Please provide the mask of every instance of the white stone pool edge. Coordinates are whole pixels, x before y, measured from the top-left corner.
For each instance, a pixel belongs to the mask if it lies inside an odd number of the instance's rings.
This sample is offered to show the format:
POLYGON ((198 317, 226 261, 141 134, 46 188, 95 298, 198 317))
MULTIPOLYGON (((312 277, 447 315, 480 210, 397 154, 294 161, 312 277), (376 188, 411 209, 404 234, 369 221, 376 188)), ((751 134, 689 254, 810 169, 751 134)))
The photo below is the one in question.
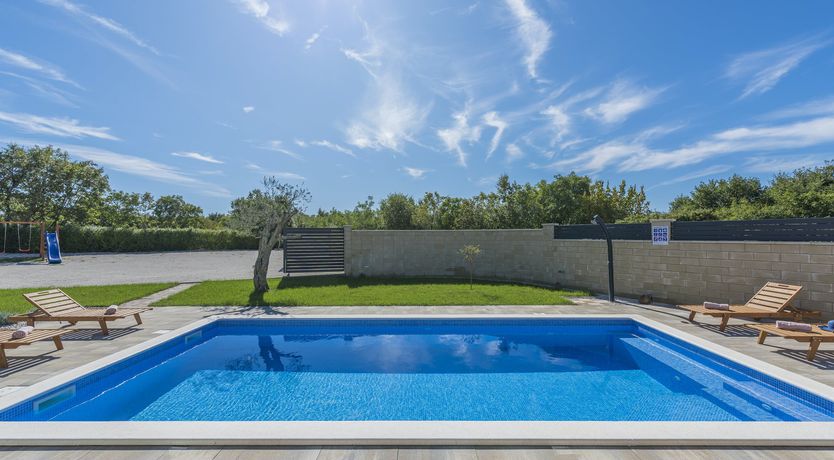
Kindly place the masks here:
MULTIPOLYGON (((452 421, 373 421, 351 422, 306 421, 302 422, 0 422, 0 446, 81 446, 144 445, 199 446, 270 445, 516 445, 701 446, 834 446, 834 422, 553 422, 519 421, 468 422, 452 421)), ((569 314, 503 315, 488 314, 456 315, 322 315, 281 316, 282 320, 335 319, 587 319, 630 319, 830 400, 834 400, 834 388, 750 357, 639 315, 619 314, 585 315, 569 314)), ((204 319, 0 398, 0 411, 64 384, 218 320, 278 319, 274 316, 247 317, 224 315, 204 319)))

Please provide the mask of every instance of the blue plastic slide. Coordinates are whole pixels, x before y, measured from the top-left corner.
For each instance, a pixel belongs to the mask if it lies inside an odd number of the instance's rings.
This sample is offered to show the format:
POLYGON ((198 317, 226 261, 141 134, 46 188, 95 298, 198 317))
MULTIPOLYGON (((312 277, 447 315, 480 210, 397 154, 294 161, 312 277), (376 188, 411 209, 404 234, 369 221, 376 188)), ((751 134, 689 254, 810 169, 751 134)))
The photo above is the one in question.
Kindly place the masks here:
POLYGON ((61 254, 59 244, 58 237, 56 233, 48 233, 48 231, 45 235, 46 239, 47 251, 47 259, 49 264, 57 264, 62 262, 61 254))

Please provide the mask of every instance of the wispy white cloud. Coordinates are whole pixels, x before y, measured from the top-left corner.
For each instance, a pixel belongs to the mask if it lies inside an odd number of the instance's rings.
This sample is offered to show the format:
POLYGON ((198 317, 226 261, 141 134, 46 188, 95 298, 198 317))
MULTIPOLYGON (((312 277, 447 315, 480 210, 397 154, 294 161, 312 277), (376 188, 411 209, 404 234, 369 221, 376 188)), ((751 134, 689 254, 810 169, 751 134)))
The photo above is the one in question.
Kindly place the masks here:
POLYGON ((560 142, 571 132, 572 120, 571 116, 567 112, 563 105, 550 105, 540 113, 549 118, 551 126, 554 132, 553 140, 556 142, 560 142))
POLYGON ((573 170, 583 172, 597 172, 625 158, 635 154, 640 146, 639 144, 633 144, 620 141, 611 141, 593 147, 585 151, 567 158, 561 157, 549 165, 550 168, 562 171, 573 170))
POLYGON ((186 158, 209 163, 216 164, 223 164, 223 161, 218 160, 210 155, 206 155, 196 152, 172 152, 171 155, 177 157, 186 158))
POLYGON ((80 6, 67 0, 40 0, 42 3, 62 9, 84 26, 83 28, 78 28, 88 39, 119 56, 142 72, 160 82, 172 88, 177 87, 160 68, 158 63, 154 58, 162 55, 159 51, 115 20, 95 14, 80 6), (148 52, 154 55, 148 57, 148 52))
POLYGON ((507 161, 510 162, 516 161, 524 156, 524 153, 516 144, 512 143, 507 145, 506 149, 507 161))
POLYGON ((364 34, 363 40, 366 44, 365 50, 360 50, 353 48, 342 48, 341 51, 345 57, 358 63, 376 80, 378 77, 378 70, 382 65, 381 57, 382 57, 384 45, 384 40, 378 38, 365 20, 358 16, 358 19, 363 26, 364 34))
POLYGON ((654 189, 660 187, 686 182, 727 172, 731 170, 733 166, 727 165, 714 165, 703 169, 685 174, 668 180, 651 185, 647 190, 654 189))
POLYGON ((422 127, 430 108, 428 105, 421 105, 404 90, 397 79, 390 76, 384 76, 376 81, 373 87, 370 102, 356 119, 350 122, 345 132, 347 143, 360 148, 370 148, 376 150, 389 149, 397 152, 401 152, 406 142, 414 142, 414 136, 422 127))
POLYGON ((514 18, 516 25, 516 34, 523 45, 526 53, 524 59, 524 63, 528 73, 531 78, 538 78, 537 66, 542 57, 549 47, 552 34, 550 27, 524 0, 506 0, 506 5, 514 18))
POLYGON ((451 127, 437 130, 437 135, 443 142, 447 151, 453 152, 457 155, 458 163, 462 166, 467 166, 467 154, 462 148, 461 143, 466 142, 470 144, 477 142, 480 139, 481 131, 480 125, 470 126, 469 121, 469 109, 453 114, 454 123, 451 127))
POLYGON ((834 96, 828 96, 826 97, 818 98, 812 101, 791 106, 768 113, 762 118, 770 120, 811 117, 813 116, 834 114, 834 96))
POLYGON ((644 109, 651 105, 666 88, 655 88, 639 87, 627 81, 619 80, 610 87, 601 101, 596 105, 585 110, 586 115, 607 124, 619 123, 627 119, 631 114, 644 109))
POLYGON ((409 167, 403 167, 401 170, 411 177, 415 179, 421 179, 425 177, 425 175, 431 170, 409 167))
POLYGON ((324 26, 318 31, 312 34, 305 42, 305 50, 310 50, 319 39, 326 28, 328 26, 324 26))
POLYGON ((157 55, 160 55, 159 51, 121 24, 113 19, 98 15, 88 11, 79 5, 66 0, 39 0, 42 2, 49 5, 62 8, 69 13, 79 18, 90 22, 133 43, 135 45, 145 49, 157 55))
POLYGON ((476 182, 478 186, 484 187, 494 185, 497 183, 498 177, 496 176, 487 176, 479 178, 476 182))
POLYGON ((303 148, 307 146, 307 145, 306 141, 298 139, 295 139, 294 142, 298 147, 302 147, 303 148))
POLYGON ((70 107, 79 107, 74 101, 76 97, 70 93, 41 80, 12 72, 0 71, 0 75, 6 76, 20 80, 37 94, 53 102, 70 107))
POLYGON ((495 132, 491 140, 489 149, 486 158, 489 159, 500 144, 501 138, 508 125, 508 123, 500 117, 495 111, 487 112, 483 117, 483 122, 488 126, 495 128, 495 132))
POLYGON ((80 88, 78 84, 67 78, 63 71, 56 66, 46 62, 11 51, 6 49, 0 48, 0 61, 12 66, 30 71, 35 72, 47 78, 74 86, 80 88))
POLYGON ((740 97, 745 98, 751 95, 762 94, 770 90, 777 85, 780 80, 816 51, 831 44, 831 40, 818 36, 794 41, 786 44, 741 55, 732 60, 725 71, 725 76, 736 81, 745 81, 746 85, 740 97))
POLYGON ((255 109, 255 107, 253 106, 244 106, 242 109, 243 112, 248 114, 249 113, 253 112, 255 109))
POLYGON ((242 12, 251 16, 256 19, 269 30, 277 35, 282 36, 290 30, 290 23, 284 18, 280 14, 276 17, 270 14, 271 6, 264 0, 233 0, 239 7, 242 12))
POLYGON ((352 157, 356 157, 355 153, 351 150, 342 146, 327 140, 315 140, 309 142, 310 145, 323 147, 337 152, 345 154, 352 157))
POLYGON ((232 194, 225 188, 214 183, 204 181, 187 174, 172 166, 141 157, 114 152, 107 150, 85 146, 75 145, 59 145, 73 156, 85 160, 92 161, 107 169, 112 169, 120 172, 145 178, 154 181, 188 187, 202 194, 227 198, 232 194))
POLYGON ((549 166, 558 169, 573 169, 579 171, 598 171, 615 164, 620 171, 640 171, 660 168, 667 169, 697 164, 710 158, 729 154, 751 152, 770 152, 784 150, 792 150, 834 143, 834 116, 828 116, 788 123, 735 128, 715 133, 691 144, 672 149, 655 149, 633 139, 615 139, 593 147, 570 158, 559 158, 549 166))
POLYGON ((549 121, 548 129, 552 132, 551 146, 558 144, 563 149, 582 141, 581 139, 570 139, 569 136, 573 135, 576 114, 580 111, 575 107, 582 103, 599 97, 606 90, 604 86, 593 87, 577 93, 569 97, 561 98, 574 83, 571 81, 560 86, 550 94, 542 101, 536 103, 524 110, 514 115, 524 120, 533 114, 544 115, 549 121))
POLYGON ((345 57, 360 64, 372 77, 377 78, 377 69, 382 64, 376 59, 379 55, 374 51, 367 51, 363 52, 348 48, 341 50, 345 57))
POLYGON ((305 177, 295 173, 290 172, 276 171, 271 171, 266 169, 254 163, 249 162, 245 164, 245 168, 263 175, 268 176, 273 176, 280 179, 298 181, 302 181, 306 179, 305 177))
POLYGON ((84 138, 89 137, 108 140, 120 140, 119 138, 109 133, 110 127, 94 127, 81 125, 78 120, 67 118, 44 117, 40 116, 22 113, 16 113, 0 112, 0 122, 4 122, 15 126, 25 132, 52 135, 62 137, 84 138))
POLYGON ((302 159, 301 155, 284 147, 282 141, 278 140, 272 140, 262 144, 255 146, 260 149, 272 151, 286 155, 296 159, 302 159))
POLYGON ((437 9, 438 10, 429 11, 428 15, 433 16, 448 12, 453 12, 458 15, 469 15, 473 13, 479 6, 480 2, 475 2, 463 8, 453 7, 450 6, 437 9))
POLYGON ((747 158, 745 162, 744 170, 755 173, 769 173, 790 172, 799 169, 812 167, 821 165, 834 156, 830 154, 826 155, 812 154, 807 155, 779 156, 767 157, 769 156, 758 156, 747 158))
POLYGON ((304 176, 295 173, 287 172, 270 172, 269 175, 274 176, 281 179, 289 180, 302 181, 306 179, 304 176))

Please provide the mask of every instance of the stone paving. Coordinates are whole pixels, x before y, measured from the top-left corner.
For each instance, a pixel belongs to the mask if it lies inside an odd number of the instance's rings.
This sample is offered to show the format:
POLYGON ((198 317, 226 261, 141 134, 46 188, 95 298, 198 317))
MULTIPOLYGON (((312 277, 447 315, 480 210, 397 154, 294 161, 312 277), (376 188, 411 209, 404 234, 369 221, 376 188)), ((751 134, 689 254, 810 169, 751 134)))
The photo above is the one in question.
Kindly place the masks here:
MULTIPOLYGON (((815 363, 804 361, 805 347, 795 342, 773 338, 764 346, 757 345, 755 332, 743 327, 743 321, 733 319, 725 332, 719 332, 717 322, 708 318, 705 323, 688 323, 683 312, 672 307, 660 305, 647 306, 630 303, 611 303, 597 298, 577 298, 574 305, 559 306, 349 307, 162 307, 143 315, 144 325, 136 326, 129 320, 114 323, 109 337, 103 337, 94 329, 83 327, 65 337, 65 350, 57 351, 45 342, 9 352, 10 367, 0 371, 0 395, 37 382, 203 318, 219 314, 259 315, 264 314, 287 315, 335 314, 344 315, 377 314, 580 314, 603 314, 620 313, 639 314, 767 362, 830 385, 834 385, 834 345, 824 343, 815 363)), ((423 458, 427 459, 548 458, 711 458, 718 457, 755 459, 786 458, 834 458, 831 450, 669 449, 583 449, 541 448, 519 449, 446 448, 428 449, 402 448, 370 449, 337 449, 312 447, 305 449, 257 449, 253 450, 229 449, 67 449, 6 452, 0 451, 0 460, 8 458, 63 458, 70 459, 115 458, 188 458, 290 458, 319 459, 342 458, 371 459, 400 459, 423 458)), ((133 303, 138 306, 153 300, 147 298, 133 303)), ((177 286, 168 291, 182 290, 185 286, 177 286)), ((152 296, 158 298, 171 292, 152 296)))
MULTIPOLYGON (((60 287, 90 285, 168 282, 192 282, 210 280, 241 279, 250 278, 257 251, 187 251, 189 252, 64 254, 63 263, 51 265, 38 260, 0 263, 0 289, 55 286, 60 287)), ((269 277, 280 277, 283 264, 283 252, 276 249, 270 257, 269 277)))

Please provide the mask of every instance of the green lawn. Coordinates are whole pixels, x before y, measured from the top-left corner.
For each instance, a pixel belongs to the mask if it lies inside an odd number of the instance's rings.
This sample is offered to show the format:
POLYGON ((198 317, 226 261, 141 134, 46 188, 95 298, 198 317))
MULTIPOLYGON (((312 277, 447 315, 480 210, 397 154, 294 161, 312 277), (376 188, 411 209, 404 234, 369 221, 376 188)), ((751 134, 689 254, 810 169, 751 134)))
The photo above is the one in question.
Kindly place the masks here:
MULTIPOLYGON (((147 284, 133 284, 98 286, 85 286, 60 288, 84 306, 108 306, 112 304, 117 304, 143 297, 175 285, 177 283, 151 283, 147 284)), ((31 311, 32 307, 21 294, 49 289, 45 286, 40 288, 8 289, 0 289, 0 322, 7 316, 31 311)))
POLYGON ((468 282, 456 279, 410 278, 349 278, 338 276, 322 277, 294 277, 274 279, 269 282, 273 289, 262 295, 252 294, 252 280, 210 281, 201 283, 153 305, 160 306, 195 305, 265 306, 333 306, 354 305, 358 306, 413 305, 536 305, 571 304, 567 296, 587 295, 583 292, 558 290, 517 284, 486 282, 476 282, 471 290, 468 282))

